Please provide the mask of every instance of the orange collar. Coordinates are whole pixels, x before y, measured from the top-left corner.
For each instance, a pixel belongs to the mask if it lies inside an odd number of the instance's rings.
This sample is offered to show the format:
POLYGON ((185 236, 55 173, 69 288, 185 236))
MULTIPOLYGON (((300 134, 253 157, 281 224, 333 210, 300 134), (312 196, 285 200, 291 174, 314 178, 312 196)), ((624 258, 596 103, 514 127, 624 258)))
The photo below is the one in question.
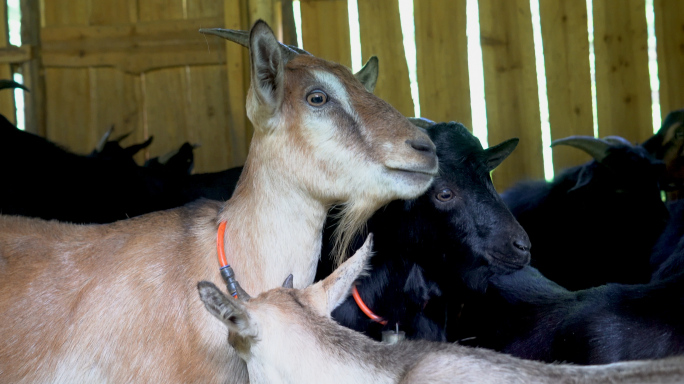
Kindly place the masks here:
POLYGON ((224 246, 225 232, 227 221, 222 221, 219 225, 217 233, 217 253, 220 266, 220 273, 227 286, 228 291, 234 298, 238 298, 237 289, 237 283, 234 272, 228 263, 225 253, 224 246))
POLYGON ((352 294, 355 301, 358 306, 370 319, 383 325, 387 325, 387 321, 381 317, 376 315, 363 301, 361 298, 356 286, 352 286, 352 294))

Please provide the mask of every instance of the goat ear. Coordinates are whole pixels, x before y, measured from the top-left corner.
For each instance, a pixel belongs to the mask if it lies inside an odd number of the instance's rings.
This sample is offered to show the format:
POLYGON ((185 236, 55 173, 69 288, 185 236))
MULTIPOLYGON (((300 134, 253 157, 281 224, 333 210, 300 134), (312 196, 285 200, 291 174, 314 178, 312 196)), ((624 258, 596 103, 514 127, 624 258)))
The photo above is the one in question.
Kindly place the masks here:
POLYGON ((593 169, 585 165, 581 168, 578 176, 577 183, 572 188, 567 191, 572 192, 580 189, 588 184, 591 180, 593 176, 593 169))
POLYGON ((353 256, 348 259, 341 265, 330 275, 325 279, 306 289, 309 290, 322 290, 323 295, 312 295, 315 299, 323 302, 313 303, 318 309, 326 315, 328 315, 347 298, 351 289, 352 285, 366 268, 367 262, 372 255, 373 234, 369 234, 363 245, 353 256))
POLYGON ((263 108, 266 118, 273 116, 281 107, 284 97, 284 61, 282 57, 281 48, 270 27, 263 20, 258 20, 251 29, 249 41, 251 69, 251 75, 252 89, 258 102, 259 108, 263 108))
POLYGON ((367 62, 354 76, 363 84, 367 91, 373 93, 376 85, 379 74, 379 64, 377 56, 372 56, 367 62))
POLYGON ((486 158, 486 165, 489 172, 493 170, 500 165, 502 161, 506 159, 513 151, 517 147, 519 140, 518 138, 512 138, 497 145, 489 148, 485 150, 486 158))
POLYGON ((141 150, 147 147, 151 144, 153 140, 153 136, 150 136, 145 142, 137 144, 135 144, 125 148, 124 150, 127 155, 132 157, 136 154, 141 150))
POLYGON ((208 311, 228 326, 229 330, 243 336, 251 336, 256 334, 256 327, 252 322, 247 310, 245 306, 237 300, 227 296, 216 287, 213 283, 206 281, 200 281, 198 285, 199 296, 208 311))

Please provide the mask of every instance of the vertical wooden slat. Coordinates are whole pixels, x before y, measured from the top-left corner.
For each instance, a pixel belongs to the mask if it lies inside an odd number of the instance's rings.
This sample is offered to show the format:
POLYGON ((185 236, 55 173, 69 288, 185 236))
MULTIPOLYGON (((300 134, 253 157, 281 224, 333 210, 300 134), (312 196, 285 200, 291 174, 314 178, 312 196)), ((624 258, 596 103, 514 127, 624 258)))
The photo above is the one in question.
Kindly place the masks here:
POLYGON ((127 1, 117 0, 90 0, 90 7, 91 11, 89 17, 89 25, 108 25, 126 23, 135 22, 135 14, 132 14, 130 5, 127 1))
POLYGON ((138 6, 139 12, 138 16, 140 21, 172 20, 176 20, 183 19, 185 16, 183 6, 183 0, 139 0, 138 6))
POLYGON ((660 98, 661 114, 663 118, 671 111, 684 108, 684 92, 682 88, 684 81, 684 6, 680 0, 654 0, 655 20, 657 43, 658 72, 660 83, 660 98))
POLYGON ((178 147, 184 142, 188 140, 186 129, 188 102, 187 79, 184 69, 171 68, 147 72, 144 77, 144 84, 145 110, 147 125, 146 125, 148 136, 154 136, 154 142, 149 151, 150 157, 158 156, 178 147))
POLYGON ((296 46, 298 41, 295 22, 294 17, 293 4, 293 0, 283 0, 281 3, 281 10, 282 28, 283 36, 282 41, 287 44, 296 46))
POLYGON ((83 25, 87 25, 89 21, 91 0, 48 0, 41 3, 45 5, 44 14, 45 26, 83 25))
POLYGON ((22 16, 21 36, 22 44, 32 46, 32 59, 22 64, 21 69, 24 80, 24 84, 32 91, 29 93, 24 93, 25 107, 25 115, 26 131, 44 136, 46 135, 46 107, 44 71, 41 58, 41 42, 40 38, 41 22, 41 9, 39 5, 39 0, 21 0, 20 4, 21 8, 22 16))
POLYGON ((278 20, 276 20, 274 10, 274 0, 248 0, 249 17, 250 25, 252 25, 256 20, 261 19, 268 23, 276 34, 280 27, 278 20))
POLYGON ((302 34, 303 48, 318 57, 351 67, 351 51, 347 0, 318 1, 314 0, 300 0, 300 5, 302 20, 302 34))
POLYGON ((91 121, 90 113, 91 109, 89 69, 49 69, 45 70, 47 106, 46 116, 47 120, 46 138, 52 141, 66 146, 74 152, 84 154, 90 153, 94 148, 98 139, 97 133, 89 128, 91 121))
MULTIPOLYGON (((16 108, 14 102, 14 91, 9 89, 0 91, 0 114, 1 114, 14 124, 16 124, 16 108)), ((0 6, 0 17, 2 21, 0 24, 0 48, 5 48, 10 46, 8 39, 7 8, 7 3, 3 2, 0 6)), ((0 79, 12 79, 12 70, 10 64, 0 64, 0 79)))
MULTIPOLYGON (((146 139, 143 128, 142 119, 142 111, 140 107, 142 103, 139 77, 127 74, 113 68, 91 68, 89 72, 91 109, 89 128, 94 132, 94 136, 97 140, 112 125, 115 129, 113 137, 126 133, 131 132, 130 136, 121 143, 125 146, 142 142, 146 139)), ((144 153, 136 154, 136 160, 141 163, 144 159, 144 153)), ((151 145, 156 146, 156 142, 151 145)))
MULTIPOLYGON (((249 58, 247 49, 234 43, 225 41, 226 53, 226 67, 224 84, 227 81, 227 100, 225 104, 228 111, 226 130, 230 133, 232 147, 231 150, 233 166, 242 165, 246 158, 251 140, 253 129, 246 115, 245 105, 246 93, 250 83, 249 76, 249 58)), ((240 29, 245 30, 249 28, 249 24, 246 0, 224 0, 224 12, 225 27, 231 29, 240 29)))
POLYGON ((362 55, 364 62, 373 55, 378 56, 380 69, 378 83, 374 93, 388 102, 406 116, 414 116, 414 107, 411 95, 407 64, 405 58, 399 10, 397 0, 375 0, 371 1, 359 1, 358 6, 362 55))
MULTIPOLYGON (((593 125, 591 83, 587 14, 586 2, 571 0, 540 0, 540 15, 546 74, 551 139, 555 140, 573 135, 582 135, 593 136, 593 125)), ((589 161, 590 157, 582 151, 564 146, 558 146, 553 149, 553 164, 555 172, 589 161)))
POLYGON ((231 151, 233 147, 230 133, 230 129, 227 125, 227 110, 223 107, 226 103, 225 96, 225 88, 223 83, 225 72, 221 66, 204 66, 194 68, 188 71, 189 79, 188 83, 189 103, 186 116, 187 140, 194 144, 201 144, 201 147, 194 151, 195 159, 195 167, 203 172, 213 172, 223 170, 233 166, 233 155, 231 151))
MULTIPOLYGON (((192 0, 187 2, 187 13, 189 19, 197 18, 210 17, 215 17, 223 14, 224 10, 224 5, 223 1, 209 0, 192 0)), ((209 27, 207 26, 201 26, 204 27, 209 27)))
POLYGON ((595 32, 594 36, 596 61, 596 84, 599 136, 620 135, 633 142, 643 142, 653 134, 650 88, 648 69, 647 32, 644 0, 604 0, 593 2, 593 8, 595 32))
POLYGON ((414 0, 415 33, 417 56, 417 74, 420 96, 421 116, 437 121, 459 121, 471 129, 472 123, 467 50, 466 21, 466 0, 414 0))
POLYGON ((532 27, 529 0, 512 0, 503 2, 496 0, 479 0, 481 34, 488 127, 488 141, 491 146, 513 137, 520 137, 520 143, 513 153, 494 173, 493 178, 497 190, 502 191, 519 180, 544 178, 540 128, 540 119, 532 27))

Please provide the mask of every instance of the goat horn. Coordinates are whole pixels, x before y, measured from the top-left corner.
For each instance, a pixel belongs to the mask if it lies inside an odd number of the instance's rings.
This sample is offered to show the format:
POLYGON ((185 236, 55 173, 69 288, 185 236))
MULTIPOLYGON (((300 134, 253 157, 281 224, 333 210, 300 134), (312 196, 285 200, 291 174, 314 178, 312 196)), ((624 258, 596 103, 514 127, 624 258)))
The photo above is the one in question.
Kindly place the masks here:
POLYGON ((556 140, 552 142, 551 147, 559 145, 565 145, 577 148, 584 151, 595 159, 596 161, 601 162, 606 157, 608 149, 612 146, 609 142, 589 136, 572 136, 565 138, 556 140))
POLYGON ((287 278, 285 280, 282 285, 283 288, 293 288, 293 275, 291 274, 289 274, 287 278))
POLYGON ((414 125, 418 127, 426 129, 435 124, 437 124, 435 122, 425 118, 421 117, 408 117, 408 120, 414 125))
POLYGON ((605 141, 611 144, 616 145, 627 145, 625 146, 633 147, 634 145, 630 142, 624 138, 619 136, 608 136, 603 138, 603 141, 605 141))
POLYGON ((17 88, 23 89, 24 90, 28 92, 30 92, 28 88, 23 85, 12 80, 4 79, 0 79, 0 89, 17 88))
POLYGON ((237 293, 238 299, 242 301, 248 301, 253 298, 243 289, 239 283, 240 282, 235 281, 235 285, 237 293))
POLYGON ((179 153, 180 148, 173 150, 166 153, 158 157, 158 159, 157 159, 160 164, 165 165, 171 158, 179 153))
POLYGON ((112 125, 104 134, 98 143, 95 149, 96 152, 100 152, 103 151, 106 144, 114 129, 114 125, 112 125))
MULTIPOLYGON (((205 34, 215 35, 239 44, 245 47, 249 48, 249 31, 236 30, 219 28, 201 28, 198 32, 205 34)), ((312 55, 310 53, 300 48, 280 43, 281 51, 286 59, 289 60, 298 54, 312 55)))

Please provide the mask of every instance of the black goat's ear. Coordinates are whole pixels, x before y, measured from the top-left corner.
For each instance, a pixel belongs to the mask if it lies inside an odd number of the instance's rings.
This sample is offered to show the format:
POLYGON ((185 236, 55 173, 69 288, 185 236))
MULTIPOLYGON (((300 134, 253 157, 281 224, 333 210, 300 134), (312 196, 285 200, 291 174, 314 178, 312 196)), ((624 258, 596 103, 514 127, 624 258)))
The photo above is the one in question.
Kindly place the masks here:
POLYGON ((493 170, 500 165, 502 161, 506 159, 513 151, 517 147, 519 140, 518 138, 512 138, 501 143, 495 146, 489 148, 485 150, 485 160, 488 171, 492 171, 493 170))
POLYGON ((586 166, 583 166, 580 171, 578 177, 577 182, 574 187, 573 187, 567 191, 570 192, 576 191, 586 186, 591 180, 593 176, 593 172, 592 169, 586 166))

